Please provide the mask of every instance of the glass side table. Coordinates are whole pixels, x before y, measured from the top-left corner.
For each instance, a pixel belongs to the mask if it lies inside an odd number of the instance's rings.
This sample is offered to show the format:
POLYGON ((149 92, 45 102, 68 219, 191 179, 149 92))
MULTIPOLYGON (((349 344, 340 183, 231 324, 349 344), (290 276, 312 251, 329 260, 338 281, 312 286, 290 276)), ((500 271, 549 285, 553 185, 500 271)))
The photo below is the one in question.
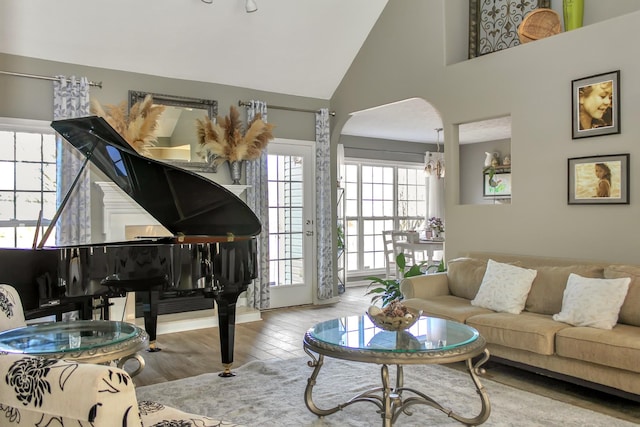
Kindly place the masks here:
POLYGON ((145 364, 144 360, 137 352, 148 347, 148 335, 144 330, 132 324, 124 322, 104 320, 79 320, 75 321, 38 323, 0 332, 0 351, 11 353, 26 354, 50 358, 65 359, 89 363, 106 363, 115 362, 121 369, 128 360, 135 359, 138 363, 138 367, 129 375, 134 376, 141 372, 145 364))
POLYGON ((375 326, 366 315, 337 318, 316 324, 306 332, 303 341, 304 350, 312 359, 308 364, 315 369, 309 378, 305 391, 305 403, 310 411, 319 416, 330 415, 355 402, 369 402, 375 404, 383 419, 382 427, 391 427, 398 417, 409 405, 420 404, 428 405, 440 410, 452 418, 466 425, 480 425, 488 419, 491 409, 488 396, 478 377, 482 371, 481 366, 490 358, 484 338, 473 328, 458 322, 423 316, 409 329, 397 332, 385 331, 375 326), (480 397, 482 406, 479 414, 472 418, 463 417, 444 407, 422 392, 403 386, 403 366, 421 364, 445 364, 464 361, 473 383, 480 397), (329 409, 319 409, 313 401, 313 390, 325 356, 340 359, 359 362, 381 364, 382 387, 369 390, 359 394, 346 402, 329 409), (388 365, 396 365, 397 371, 395 388, 390 385, 388 365), (474 364, 472 359, 481 355, 480 360, 474 364), (402 394, 412 395, 407 400, 402 394))

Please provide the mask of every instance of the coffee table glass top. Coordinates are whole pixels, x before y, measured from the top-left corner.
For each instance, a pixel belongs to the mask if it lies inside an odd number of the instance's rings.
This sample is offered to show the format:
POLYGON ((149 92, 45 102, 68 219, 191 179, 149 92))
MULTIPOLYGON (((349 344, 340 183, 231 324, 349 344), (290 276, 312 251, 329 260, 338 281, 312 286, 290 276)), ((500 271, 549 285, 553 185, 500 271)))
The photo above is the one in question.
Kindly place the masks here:
POLYGON ((125 322, 100 320, 76 320, 78 321, 59 322, 37 323, 18 328, 0 332, 0 351, 15 353, 37 354, 42 355, 70 352, 83 352, 136 340, 146 333, 140 328, 125 322))
POLYGON ((364 316, 352 316, 329 320, 317 324, 307 332, 308 337, 318 342, 351 350, 359 350, 376 352, 401 353, 405 354, 414 352, 418 353, 451 350, 469 345, 478 339, 479 335, 478 331, 471 327, 458 322, 438 318, 422 316, 413 326, 406 330, 395 332, 382 330, 374 325, 368 317, 364 316))

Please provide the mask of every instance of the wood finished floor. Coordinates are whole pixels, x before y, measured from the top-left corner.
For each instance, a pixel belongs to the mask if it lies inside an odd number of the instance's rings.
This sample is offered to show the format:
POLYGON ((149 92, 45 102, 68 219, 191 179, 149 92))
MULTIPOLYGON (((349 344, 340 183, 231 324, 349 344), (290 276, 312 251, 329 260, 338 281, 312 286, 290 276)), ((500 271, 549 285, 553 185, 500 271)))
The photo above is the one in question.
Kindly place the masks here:
MULTIPOLYGON (((255 360, 284 359, 306 356, 302 348, 302 338, 307 329, 317 322, 351 314, 362 314, 369 305, 369 297, 364 296, 365 287, 348 287, 339 303, 327 306, 306 306, 267 310, 262 313, 263 320, 236 325, 234 368, 255 360)), ((149 385, 224 370, 220 358, 218 328, 208 328, 199 330, 159 335, 157 342, 162 351, 154 353, 142 353, 146 363, 145 369, 133 379, 137 386, 149 385)), ((487 366, 487 378, 531 392, 640 424, 640 404, 563 382, 533 374, 517 369, 489 362, 487 366)), ((455 369, 465 369, 463 364, 449 366, 455 369)))

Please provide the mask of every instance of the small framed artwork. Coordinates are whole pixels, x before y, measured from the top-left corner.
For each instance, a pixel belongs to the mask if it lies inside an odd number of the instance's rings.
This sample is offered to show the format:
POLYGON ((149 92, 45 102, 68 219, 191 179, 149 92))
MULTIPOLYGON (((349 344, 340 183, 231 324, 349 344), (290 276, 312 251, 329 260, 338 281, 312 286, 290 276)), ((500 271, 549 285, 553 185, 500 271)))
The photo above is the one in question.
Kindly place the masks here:
POLYGON ((483 174, 483 197, 488 198, 511 198, 511 172, 495 172, 492 177, 487 173, 483 174))
POLYGON ((629 204, 629 154, 612 155, 572 158, 568 158, 568 204, 629 204))
POLYGON ((610 72, 577 79, 572 81, 572 139, 620 133, 620 70, 610 72))

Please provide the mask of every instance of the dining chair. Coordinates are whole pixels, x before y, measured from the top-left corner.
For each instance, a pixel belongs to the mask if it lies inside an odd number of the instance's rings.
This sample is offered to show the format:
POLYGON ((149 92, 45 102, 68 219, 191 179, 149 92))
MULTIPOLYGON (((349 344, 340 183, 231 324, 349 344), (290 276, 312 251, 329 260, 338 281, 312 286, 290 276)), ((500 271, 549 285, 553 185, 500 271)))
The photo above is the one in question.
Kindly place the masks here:
POLYGON ((392 237, 393 230, 383 230, 384 253, 385 259, 386 279, 396 278, 396 257, 393 242, 393 235, 392 237))
MULTIPOLYGON (((403 253, 405 258, 406 266, 413 266, 416 262, 416 252, 413 247, 401 245, 404 243, 409 243, 411 237, 415 232, 407 231, 392 231, 393 251, 393 255, 394 261, 399 254, 403 253)), ((402 277, 404 272, 400 272, 399 268, 396 263, 396 278, 402 277)))
POLYGON ((17 291, 13 286, 6 284, 0 284, 0 331, 26 326, 26 323, 23 309, 21 299, 17 291))

